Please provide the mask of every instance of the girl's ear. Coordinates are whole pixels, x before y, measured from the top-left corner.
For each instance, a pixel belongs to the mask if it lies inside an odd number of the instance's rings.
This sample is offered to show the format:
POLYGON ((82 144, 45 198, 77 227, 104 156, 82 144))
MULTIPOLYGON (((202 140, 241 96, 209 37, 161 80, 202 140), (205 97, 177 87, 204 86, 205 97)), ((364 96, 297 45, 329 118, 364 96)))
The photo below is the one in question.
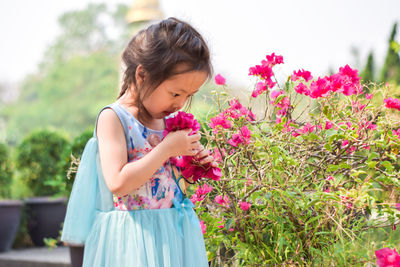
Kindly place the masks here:
POLYGON ((135 75, 136 81, 136 83, 138 86, 140 88, 142 84, 143 84, 145 80, 147 75, 146 76, 146 71, 142 65, 140 64, 139 64, 136 69, 135 75))

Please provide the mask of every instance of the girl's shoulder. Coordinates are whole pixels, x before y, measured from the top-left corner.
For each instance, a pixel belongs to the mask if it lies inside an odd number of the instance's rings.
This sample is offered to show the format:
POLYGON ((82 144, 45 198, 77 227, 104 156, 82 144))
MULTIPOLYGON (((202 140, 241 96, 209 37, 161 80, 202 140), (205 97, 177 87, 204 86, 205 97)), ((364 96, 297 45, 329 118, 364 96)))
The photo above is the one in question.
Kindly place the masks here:
POLYGON ((126 132, 128 127, 129 114, 126 114, 126 111, 124 111, 119 103, 115 102, 103 107, 99 112, 96 120, 94 133, 95 137, 99 129, 106 131, 114 131, 122 132, 120 131, 126 132), (122 124, 122 129, 121 127, 122 124))

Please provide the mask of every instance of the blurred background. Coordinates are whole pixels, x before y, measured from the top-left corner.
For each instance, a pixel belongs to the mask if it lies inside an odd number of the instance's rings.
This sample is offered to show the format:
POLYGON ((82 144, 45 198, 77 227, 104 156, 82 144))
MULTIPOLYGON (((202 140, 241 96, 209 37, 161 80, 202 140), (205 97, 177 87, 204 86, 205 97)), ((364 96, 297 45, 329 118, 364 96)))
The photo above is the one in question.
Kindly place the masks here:
POLYGON ((30 132, 36 129, 48 128, 63 131, 67 139, 73 139, 85 130, 93 126, 96 115, 101 107, 114 101, 119 90, 120 68, 120 53, 135 32, 153 21, 173 16, 186 20, 201 32, 209 44, 216 75, 220 73, 227 78, 228 85, 240 92, 250 92, 255 80, 247 75, 249 67, 259 63, 268 54, 274 53, 283 55, 285 63, 276 73, 289 76, 294 70, 302 68, 311 71, 314 77, 323 76, 336 71, 346 64, 358 69, 365 79, 379 82, 398 79, 399 66, 388 70, 387 64, 394 66, 399 64, 398 42, 400 33, 396 23, 400 21, 400 1, 393 0, 381 2, 370 0, 347 1, 343 0, 321 1, 316 0, 294 1, 267 1, 257 0, 247 1, 205 0, 201 1, 187 0, 117 0, 113 1, 87 0, 52 1, 48 0, 32 1, 17 0, 0 2, 0 31, 2 40, 0 54, 0 141, 13 148, 30 132))

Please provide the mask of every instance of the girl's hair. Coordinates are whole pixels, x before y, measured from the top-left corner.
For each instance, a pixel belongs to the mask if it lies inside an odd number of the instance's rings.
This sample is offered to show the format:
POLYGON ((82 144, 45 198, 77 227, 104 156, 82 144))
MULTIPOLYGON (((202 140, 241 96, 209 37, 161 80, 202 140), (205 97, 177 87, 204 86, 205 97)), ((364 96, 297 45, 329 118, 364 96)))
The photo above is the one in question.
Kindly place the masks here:
POLYGON ((175 75, 193 71, 203 71, 207 73, 208 80, 210 79, 213 71, 211 66, 209 48, 199 32, 187 23, 176 18, 171 17, 138 32, 129 43, 122 55, 122 61, 125 66, 125 70, 123 74, 122 85, 118 98, 120 98, 130 87, 133 84, 136 91, 133 105, 138 106, 138 119, 142 119, 147 120, 150 116, 142 103, 144 98, 151 94, 162 82, 175 75), (142 85, 138 89, 135 74, 139 63, 145 69, 147 77, 142 85), (176 67, 182 63, 185 68, 178 72, 176 67))

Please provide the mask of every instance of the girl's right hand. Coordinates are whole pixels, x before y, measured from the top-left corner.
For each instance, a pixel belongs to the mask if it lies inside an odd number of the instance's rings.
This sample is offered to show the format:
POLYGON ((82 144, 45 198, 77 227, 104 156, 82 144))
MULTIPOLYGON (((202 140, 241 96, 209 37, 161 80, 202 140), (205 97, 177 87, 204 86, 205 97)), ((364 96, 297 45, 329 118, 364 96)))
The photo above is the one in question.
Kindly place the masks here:
POLYGON ((184 130, 179 130, 174 132, 170 132, 163 140, 161 143, 165 146, 165 148, 170 157, 179 156, 193 156, 199 152, 201 145, 199 141, 202 136, 198 133, 191 135, 188 134, 193 130, 189 129, 184 130))

